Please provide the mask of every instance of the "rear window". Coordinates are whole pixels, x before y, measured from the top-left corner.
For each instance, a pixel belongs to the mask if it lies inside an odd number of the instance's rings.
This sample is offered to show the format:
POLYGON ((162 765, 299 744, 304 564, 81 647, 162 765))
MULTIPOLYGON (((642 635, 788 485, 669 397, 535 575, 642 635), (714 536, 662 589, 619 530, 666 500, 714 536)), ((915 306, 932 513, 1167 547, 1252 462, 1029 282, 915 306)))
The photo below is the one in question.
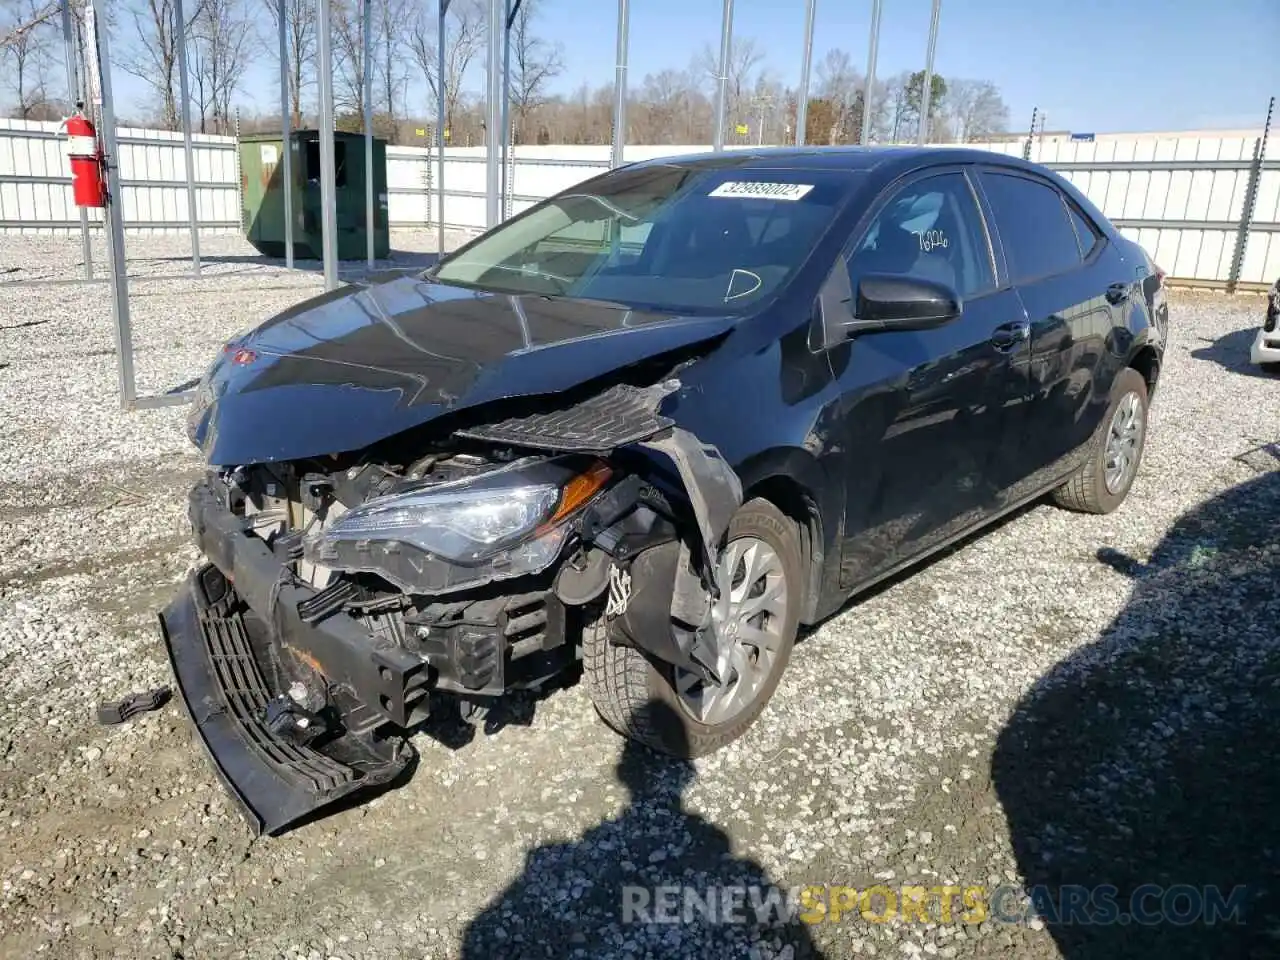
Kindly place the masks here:
POLYGON ((985 192, 993 209, 1012 281, 1019 283, 1059 274, 1079 264, 1081 257, 1076 235, 1064 201, 1059 191, 1044 183, 1021 176, 985 172, 982 177, 985 192))
POLYGON ((1096 247, 1101 237, 1094 223, 1073 203, 1067 201, 1069 213, 1076 232, 1082 257, 1087 259, 1096 247))
POLYGON ((436 280, 494 290, 606 300, 643 308, 682 313, 731 313, 745 310, 782 289, 829 226, 859 174, 845 171, 738 169, 731 161, 713 168, 666 164, 615 171, 550 200, 507 222, 446 260, 433 273, 436 280))

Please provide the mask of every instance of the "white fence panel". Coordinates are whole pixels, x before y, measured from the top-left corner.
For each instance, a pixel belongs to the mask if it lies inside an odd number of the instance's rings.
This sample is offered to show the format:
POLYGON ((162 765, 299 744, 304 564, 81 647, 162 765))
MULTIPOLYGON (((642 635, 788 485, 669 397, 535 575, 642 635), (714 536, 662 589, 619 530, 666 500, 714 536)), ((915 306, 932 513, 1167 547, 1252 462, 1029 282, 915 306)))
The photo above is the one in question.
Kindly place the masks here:
MULTIPOLYGON (((1239 251, 1239 281, 1264 284, 1280 276, 1280 137, 1271 137, 1258 175, 1251 227, 1240 249, 1240 227, 1250 186, 1259 130, 1212 133, 1103 135, 1090 142, 1061 137, 1036 137, 1031 144, 1031 158, 1060 170, 1126 234, 1142 244, 1174 278, 1222 283, 1230 277, 1239 251)), ((58 124, 0 119, 0 232, 75 232, 79 214, 72 203, 69 176, 58 124)), ((178 232, 186 229, 188 196, 181 134, 166 131, 121 128, 119 138, 125 227, 132 232, 178 232)), ((515 147, 510 186, 514 213, 609 168, 610 148, 606 145, 515 147)), ((237 147, 234 138, 196 134, 192 137, 197 217, 203 230, 230 232, 240 229, 237 147)), ((433 228, 440 218, 435 152, 425 147, 388 147, 389 220, 393 227, 433 228)), ((446 149, 444 219, 447 226, 480 231, 486 219, 484 147, 446 149)), ((709 151, 707 145, 635 145, 625 149, 628 162, 709 151)), ((995 153, 1022 156, 1028 145, 1025 137, 979 145, 995 153)), ((750 145, 733 145, 730 150, 751 150, 750 145)), ((102 220, 99 211, 90 211, 93 222, 102 220)))

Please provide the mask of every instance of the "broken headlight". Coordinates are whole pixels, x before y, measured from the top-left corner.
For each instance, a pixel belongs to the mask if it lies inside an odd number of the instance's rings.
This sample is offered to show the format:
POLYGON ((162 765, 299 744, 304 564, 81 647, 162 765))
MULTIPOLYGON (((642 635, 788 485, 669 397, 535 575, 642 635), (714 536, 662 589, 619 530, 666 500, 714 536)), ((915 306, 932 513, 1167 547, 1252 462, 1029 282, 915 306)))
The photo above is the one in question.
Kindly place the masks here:
POLYGON ((572 459, 563 461, 524 461, 465 480, 411 488, 372 499, 342 514, 333 524, 303 539, 304 556, 310 562, 339 570, 377 574, 407 593, 434 594, 472 587, 496 580, 542 572, 558 558, 570 531, 566 522, 602 490, 611 473, 604 463, 572 459))

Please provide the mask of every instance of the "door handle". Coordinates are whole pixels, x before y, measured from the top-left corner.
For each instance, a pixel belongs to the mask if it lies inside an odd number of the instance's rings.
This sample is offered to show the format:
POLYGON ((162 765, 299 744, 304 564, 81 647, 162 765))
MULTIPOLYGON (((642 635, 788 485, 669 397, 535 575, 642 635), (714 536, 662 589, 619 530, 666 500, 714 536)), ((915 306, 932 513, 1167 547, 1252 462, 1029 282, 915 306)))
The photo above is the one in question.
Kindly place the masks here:
POLYGON ((1107 288, 1106 297, 1107 301, 1113 305, 1117 305, 1129 299, 1130 293, 1130 284, 1123 282, 1111 283, 1107 288))
POLYGON ((995 328, 991 336, 991 342, 997 350, 1007 351, 1030 339, 1030 325, 1028 321, 1023 320, 1003 324, 995 328))

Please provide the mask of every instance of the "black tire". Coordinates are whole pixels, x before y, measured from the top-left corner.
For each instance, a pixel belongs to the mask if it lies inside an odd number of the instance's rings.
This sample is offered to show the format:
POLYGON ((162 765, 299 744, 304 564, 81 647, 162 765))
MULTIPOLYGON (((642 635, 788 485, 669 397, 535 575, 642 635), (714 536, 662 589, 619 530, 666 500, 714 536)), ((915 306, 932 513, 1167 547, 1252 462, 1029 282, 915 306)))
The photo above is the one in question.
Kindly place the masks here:
POLYGON ((1280 375, 1280 362, 1263 362, 1259 364, 1261 370, 1265 373, 1276 375, 1280 375))
POLYGON ((583 627, 583 662, 586 687, 602 719, 617 732, 668 755, 690 759, 710 753, 740 737, 758 717, 773 694, 790 658, 796 634, 803 586, 800 537, 795 524, 769 502, 758 498, 745 504, 732 518, 725 542, 749 536, 760 539, 773 548, 782 563, 787 591, 786 613, 781 630, 781 643, 770 672, 749 707, 720 725, 699 723, 684 707, 675 690, 672 666, 653 660, 635 648, 610 642, 608 625, 601 616, 583 627))
POLYGON ((1091 440, 1088 460, 1063 484, 1051 494, 1058 505, 1079 512, 1098 514, 1107 514, 1117 509, 1126 497, 1140 468, 1147 434, 1147 418, 1149 399, 1147 383, 1139 372, 1128 367, 1116 377, 1111 390, 1109 406, 1098 429, 1091 440), (1132 392, 1139 400, 1142 429, 1135 455, 1136 462, 1129 476, 1117 490, 1109 490, 1105 481, 1106 446, 1112 420, 1122 400, 1132 392))

